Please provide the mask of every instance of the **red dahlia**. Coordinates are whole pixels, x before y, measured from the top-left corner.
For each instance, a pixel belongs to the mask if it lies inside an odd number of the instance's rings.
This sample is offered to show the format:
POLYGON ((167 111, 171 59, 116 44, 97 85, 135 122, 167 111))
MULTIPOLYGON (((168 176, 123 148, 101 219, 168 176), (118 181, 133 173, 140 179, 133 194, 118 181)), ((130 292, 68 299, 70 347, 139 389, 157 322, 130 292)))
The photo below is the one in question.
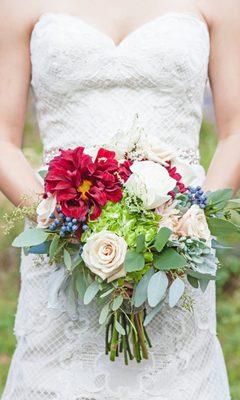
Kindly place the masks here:
POLYGON ((115 153, 102 148, 98 151, 97 158, 93 161, 92 157, 84 153, 84 147, 79 147, 72 150, 60 150, 61 154, 53 159, 49 164, 49 169, 45 181, 45 192, 56 195, 57 201, 60 205, 63 213, 67 216, 79 219, 84 220, 90 211, 90 219, 94 220, 99 217, 102 208, 107 201, 118 202, 122 199, 122 188, 121 179, 125 181, 129 170, 128 166, 120 165, 115 158, 115 153))
MULTIPOLYGON (((177 188, 180 193, 185 193, 187 189, 186 189, 185 185, 181 182, 182 178, 182 177, 177 171, 176 167, 172 167, 171 162, 168 162, 168 164, 166 167, 167 170, 169 174, 169 176, 176 180, 176 184, 177 188)), ((173 197, 175 197, 175 192, 173 191, 172 190, 169 194, 173 197)))

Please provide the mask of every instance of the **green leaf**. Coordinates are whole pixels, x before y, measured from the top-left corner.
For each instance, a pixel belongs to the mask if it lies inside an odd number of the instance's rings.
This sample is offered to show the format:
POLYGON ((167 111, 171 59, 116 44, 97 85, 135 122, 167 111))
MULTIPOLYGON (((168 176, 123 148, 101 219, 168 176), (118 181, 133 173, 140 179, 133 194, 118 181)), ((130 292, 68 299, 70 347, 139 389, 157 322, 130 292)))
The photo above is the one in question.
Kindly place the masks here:
POLYGON ((190 285, 196 289, 200 286, 199 285, 198 279, 197 279, 194 277, 190 275, 187 275, 188 283, 189 281, 190 285))
POLYGON ((182 296, 184 292, 185 288, 185 284, 184 284, 183 280, 177 277, 173 282, 170 287, 169 292, 169 306, 172 308, 176 305, 182 296))
POLYGON ((80 266, 81 263, 83 263, 83 261, 81 257, 79 255, 79 258, 78 256, 72 264, 72 269, 75 269, 76 267, 80 266))
POLYGON ((52 261, 56 252, 57 251, 60 238, 59 235, 54 235, 54 237, 52 241, 49 249, 49 253, 50 261, 52 261))
POLYGON ((164 227, 160 229, 160 230, 157 234, 155 239, 154 246, 158 252, 161 252, 166 244, 168 240, 172 233, 173 232, 169 229, 165 227, 164 227))
POLYGON ((17 247, 27 247, 36 246, 46 241, 48 237, 48 233, 46 233, 43 229, 39 229, 35 228, 37 229, 28 229, 24 231, 18 236, 15 239, 12 244, 12 246, 17 247))
POLYGON ((48 172, 48 170, 41 170, 39 171, 38 172, 38 173, 43 180, 44 180, 48 172))
POLYGON ((221 189, 213 192, 211 192, 207 195, 208 199, 208 202, 207 207, 209 206, 213 207, 216 206, 219 210, 224 208, 227 204, 228 202, 231 198, 233 194, 233 193, 232 189, 221 189))
POLYGON ((116 289, 112 288, 108 290, 99 296, 101 297, 99 298, 104 298, 111 294, 111 293, 116 289))
POLYGON ((142 234, 138 236, 136 240, 136 252, 140 253, 144 251, 145 249, 145 234, 142 234))
POLYGON ((147 290, 149 282, 154 273, 154 269, 152 267, 142 278, 138 284, 137 285, 134 291, 134 304, 136 307, 140 307, 147 299, 147 290))
POLYGON ((209 274, 204 274, 197 271, 194 271, 189 269, 187 270, 186 271, 187 275, 191 276, 197 279, 211 280, 217 280, 217 277, 213 275, 209 274))
POLYGON ((124 264, 126 272, 132 272, 139 271, 143 269, 145 265, 145 259, 143 255, 133 250, 128 250, 128 252, 127 252, 124 264))
POLYGON ((125 331, 121 324, 116 320, 115 321, 115 327, 119 334, 124 335, 125 335, 125 331))
POLYGON ((173 249, 169 248, 163 250, 160 254, 154 254, 154 265, 157 269, 162 270, 171 270, 180 269, 186 266, 187 262, 184 257, 181 256, 178 252, 173 249))
POLYGON ((64 250, 64 261, 65 265, 68 270, 71 270, 72 266, 72 262, 70 253, 65 249, 64 250))
POLYGON ((124 296, 120 295, 118 296, 113 300, 112 309, 114 311, 118 310, 121 306, 123 302, 123 297, 124 296))
POLYGON ((168 285, 169 282, 167 276, 165 272, 160 271, 160 272, 155 273, 151 278, 148 285, 148 292, 147 290, 148 296, 148 302, 150 306, 151 307, 155 307, 162 299, 166 292, 168 285))
POLYGON ((205 292, 209 284, 209 280, 205 280, 201 279, 202 280, 199 280, 200 287, 203 293, 205 292))
POLYGON ((149 324, 160 311, 163 305, 163 301, 161 302, 154 308, 148 313, 144 321, 144 324, 142 325, 147 326, 149 324))
POLYGON ((212 218, 208 217, 207 220, 209 228, 213 236, 216 236, 218 240, 221 239, 219 240, 227 241, 231 236, 236 235, 240 237, 240 229, 236 225, 231 222, 230 221, 218 218, 212 218))
POLYGON ((84 304, 87 305, 93 300, 99 291, 100 289, 99 283, 95 281, 94 280, 86 290, 84 297, 84 304))
POLYGON ((49 252, 50 245, 51 243, 50 241, 46 241, 46 242, 40 244, 36 246, 31 246, 28 251, 28 253, 33 254, 48 254, 49 252))
POLYGON ((86 291, 87 285, 85 278, 83 274, 84 273, 78 273, 76 276, 76 280, 75 282, 77 291, 81 299, 82 298, 83 300, 86 291))
POLYGON ((109 312, 109 305, 111 304, 107 303, 102 309, 99 317, 99 324, 102 325, 106 322, 109 312))

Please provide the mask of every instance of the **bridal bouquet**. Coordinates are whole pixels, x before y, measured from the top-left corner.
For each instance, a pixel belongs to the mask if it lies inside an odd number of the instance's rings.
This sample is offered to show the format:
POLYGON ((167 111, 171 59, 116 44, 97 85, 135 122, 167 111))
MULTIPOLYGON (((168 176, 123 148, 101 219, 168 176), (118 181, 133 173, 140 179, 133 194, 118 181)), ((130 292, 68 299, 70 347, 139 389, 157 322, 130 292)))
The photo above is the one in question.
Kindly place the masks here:
POLYGON ((160 311, 164 301, 170 308, 184 305, 186 298, 185 290, 189 285, 204 292, 210 281, 216 279, 217 261, 214 248, 218 239, 240 230, 231 220, 231 210, 240 206, 231 199, 232 193, 229 189, 206 193, 195 183, 196 175, 194 167, 181 160, 172 149, 145 134, 140 128, 129 134, 118 133, 109 143, 99 148, 88 149, 83 147, 59 151, 59 155, 50 161, 44 175, 45 194, 37 209, 38 226, 24 231, 13 242, 14 246, 23 248, 26 254, 46 254, 53 269, 49 283, 49 306, 55 307, 61 299, 67 300, 67 309, 74 309, 80 300, 86 306, 94 300, 99 308, 99 324, 104 328, 106 351, 112 361, 122 352, 126 364, 134 358, 138 362, 147 358, 151 344, 146 327, 160 311))

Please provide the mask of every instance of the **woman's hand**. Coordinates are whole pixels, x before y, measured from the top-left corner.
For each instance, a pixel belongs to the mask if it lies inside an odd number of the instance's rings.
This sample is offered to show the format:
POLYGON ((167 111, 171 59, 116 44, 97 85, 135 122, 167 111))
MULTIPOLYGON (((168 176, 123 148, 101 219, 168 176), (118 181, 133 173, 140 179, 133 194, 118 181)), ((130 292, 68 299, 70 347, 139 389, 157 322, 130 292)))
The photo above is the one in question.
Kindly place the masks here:
POLYGON ((30 78, 30 56, 29 41, 31 29, 27 16, 21 15, 20 19, 16 8, 15 14, 11 2, 8 7, 8 2, 3 2, 0 8, 0 24, 1 28, 0 43, 0 188, 7 197, 16 205, 22 204, 22 195, 26 196, 30 199, 25 201, 24 205, 30 205, 38 199, 37 193, 43 192, 43 187, 36 174, 29 165, 20 149, 21 148, 29 86, 30 78))
POLYGON ((231 0, 230 2, 223 0, 214 0, 209 2, 204 2, 206 7, 203 13, 210 27, 211 45, 211 52, 209 70, 209 74, 215 109, 217 125, 219 137, 219 142, 205 181, 204 190, 214 190, 226 187, 231 187, 235 191, 239 190, 240 182, 240 5, 239 0, 231 0))

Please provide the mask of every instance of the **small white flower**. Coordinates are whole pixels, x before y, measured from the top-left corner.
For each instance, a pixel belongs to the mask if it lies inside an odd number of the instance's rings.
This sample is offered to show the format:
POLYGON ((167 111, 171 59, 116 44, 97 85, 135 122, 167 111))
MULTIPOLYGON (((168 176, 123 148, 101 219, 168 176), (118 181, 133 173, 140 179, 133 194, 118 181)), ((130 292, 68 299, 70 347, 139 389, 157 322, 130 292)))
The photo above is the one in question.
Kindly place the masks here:
POLYGON ((83 247, 82 258, 87 267, 95 274, 99 276, 104 280, 110 282, 121 277, 124 277, 126 274, 124 267, 124 262, 127 250, 127 244, 123 238, 111 232, 106 230, 98 233, 92 234, 88 239, 86 243, 83 247))
POLYGON ((183 215, 179 222, 177 229, 178 234, 184 236, 188 236, 192 237, 205 239, 208 246, 211 247, 211 235, 206 219, 204 211, 197 205, 192 205, 188 211, 183 215))
POLYGON ((50 223, 50 217, 51 215, 55 210, 57 202, 56 201, 56 197, 50 194, 49 193, 48 198, 42 200, 39 204, 36 211, 37 213, 37 220, 38 224, 37 227, 39 228, 43 228, 43 229, 48 227, 50 223))
POLYGON ((141 199, 145 208, 148 209, 153 209, 162 205, 172 198, 167 194, 174 189, 176 185, 176 181, 170 177, 167 170, 161 165, 157 163, 150 161, 141 161, 139 162, 134 162, 130 168, 132 173, 125 184, 126 189, 130 195, 134 195, 141 199))
POLYGON ((146 159, 152 161, 165 165, 167 161, 172 160, 176 155, 176 151, 170 146, 165 144, 159 140, 156 136, 150 135, 145 133, 144 129, 138 126, 138 118, 136 118, 130 131, 126 132, 122 131, 118 131, 116 135, 114 135, 106 145, 107 148, 115 151, 118 160, 123 160, 126 154, 129 159, 134 160, 142 160, 146 159))

